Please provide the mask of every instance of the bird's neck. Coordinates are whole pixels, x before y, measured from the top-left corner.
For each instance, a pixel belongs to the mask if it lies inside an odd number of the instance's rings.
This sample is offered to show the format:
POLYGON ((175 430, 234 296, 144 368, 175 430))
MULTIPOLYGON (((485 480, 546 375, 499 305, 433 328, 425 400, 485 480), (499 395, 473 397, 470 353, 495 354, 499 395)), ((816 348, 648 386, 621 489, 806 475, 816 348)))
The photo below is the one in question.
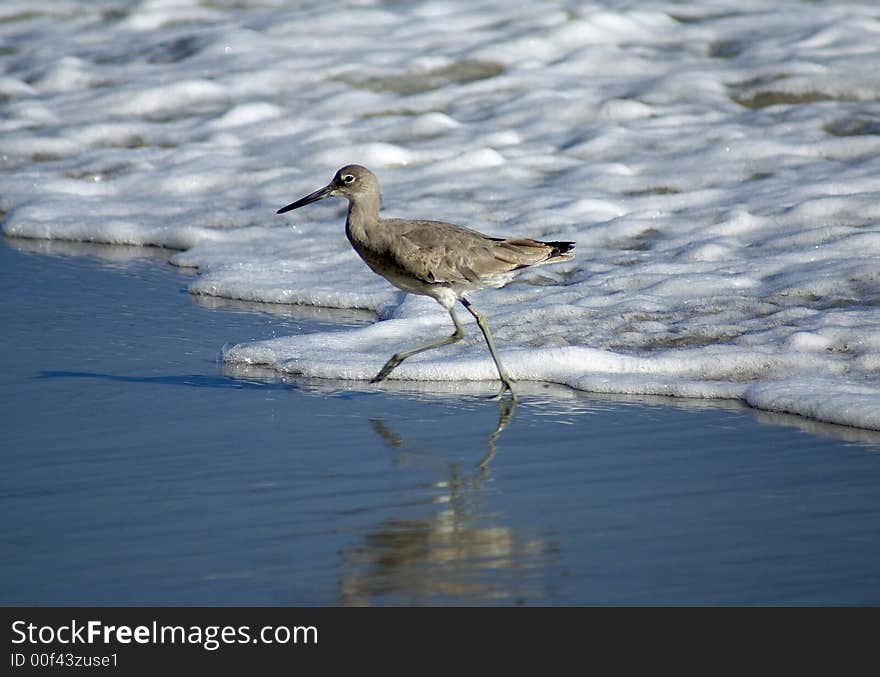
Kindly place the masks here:
POLYGON ((347 219, 347 228, 350 237, 354 236, 355 239, 362 241, 366 240, 366 231, 378 223, 381 203, 381 196, 377 195, 369 195, 365 196, 361 196, 356 200, 350 200, 347 219))

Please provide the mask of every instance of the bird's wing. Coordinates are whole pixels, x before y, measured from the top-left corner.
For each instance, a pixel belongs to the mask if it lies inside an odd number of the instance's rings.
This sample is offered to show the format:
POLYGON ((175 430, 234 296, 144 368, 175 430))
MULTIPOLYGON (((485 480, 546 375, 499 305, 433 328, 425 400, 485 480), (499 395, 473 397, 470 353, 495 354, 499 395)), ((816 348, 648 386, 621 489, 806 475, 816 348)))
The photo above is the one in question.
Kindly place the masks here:
POLYGON ((491 238, 473 230, 442 222, 430 221, 408 221, 400 230, 389 248, 402 267, 425 281, 434 283, 477 283, 482 279, 507 272, 516 266, 511 264, 503 249, 498 247, 502 240, 491 238))
POLYGON ((429 282, 486 282, 495 276, 501 276, 526 267, 571 258, 559 248, 572 243, 548 243, 526 238, 505 239, 487 236, 477 231, 447 223, 432 221, 408 221, 396 220, 399 229, 394 235, 393 253, 411 273, 429 282))

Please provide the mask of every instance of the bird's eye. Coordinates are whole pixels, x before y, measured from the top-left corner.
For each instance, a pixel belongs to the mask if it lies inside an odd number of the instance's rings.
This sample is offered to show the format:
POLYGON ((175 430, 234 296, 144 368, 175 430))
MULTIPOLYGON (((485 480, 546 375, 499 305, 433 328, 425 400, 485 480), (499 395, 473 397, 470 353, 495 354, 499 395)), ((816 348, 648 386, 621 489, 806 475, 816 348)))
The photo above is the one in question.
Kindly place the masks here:
POLYGON ((355 180, 355 176, 350 174, 342 175, 342 179, 344 183, 349 184, 353 183, 355 180))

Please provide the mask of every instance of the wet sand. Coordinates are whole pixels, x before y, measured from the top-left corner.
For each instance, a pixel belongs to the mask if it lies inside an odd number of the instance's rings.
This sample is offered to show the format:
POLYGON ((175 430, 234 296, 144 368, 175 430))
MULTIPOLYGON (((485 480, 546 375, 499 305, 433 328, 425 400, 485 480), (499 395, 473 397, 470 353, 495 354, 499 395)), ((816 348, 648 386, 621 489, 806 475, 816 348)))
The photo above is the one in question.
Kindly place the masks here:
POLYGON ((260 369, 227 370, 216 359, 222 344, 373 322, 371 314, 201 299, 186 293, 190 277, 167 264, 167 250, 5 239, 0 244, 3 330, 0 342, 4 474, 0 475, 0 603, 8 605, 183 605, 516 604, 539 605, 638 604, 878 604, 880 594, 880 434, 750 410, 737 402, 598 397, 547 384, 520 384, 521 401, 513 412, 486 398, 496 384, 364 383, 286 379, 260 369))

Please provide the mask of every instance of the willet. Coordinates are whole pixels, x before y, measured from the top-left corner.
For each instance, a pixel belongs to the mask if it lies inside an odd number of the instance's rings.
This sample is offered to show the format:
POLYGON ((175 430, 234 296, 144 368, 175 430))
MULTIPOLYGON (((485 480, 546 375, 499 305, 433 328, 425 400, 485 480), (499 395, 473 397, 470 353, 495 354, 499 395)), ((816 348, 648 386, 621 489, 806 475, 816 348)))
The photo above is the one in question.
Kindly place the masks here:
POLYGON ((278 210, 280 214, 331 196, 345 197, 350 201, 346 223, 346 234, 353 248, 370 268, 403 291, 432 297, 448 311, 455 327, 452 335, 393 355, 370 382, 381 382, 404 360, 419 353, 456 342, 463 338, 464 332, 453 308, 457 300, 473 315, 482 332, 497 369, 502 385, 499 396, 507 390, 516 398, 512 383, 498 355, 486 320, 466 298, 467 293, 483 288, 504 286, 518 273, 530 267, 570 260, 574 242, 545 242, 523 238, 506 239, 488 236, 471 229, 440 221, 380 218, 381 196, 378 180, 372 172, 363 166, 352 164, 340 168, 328 185, 278 210))

